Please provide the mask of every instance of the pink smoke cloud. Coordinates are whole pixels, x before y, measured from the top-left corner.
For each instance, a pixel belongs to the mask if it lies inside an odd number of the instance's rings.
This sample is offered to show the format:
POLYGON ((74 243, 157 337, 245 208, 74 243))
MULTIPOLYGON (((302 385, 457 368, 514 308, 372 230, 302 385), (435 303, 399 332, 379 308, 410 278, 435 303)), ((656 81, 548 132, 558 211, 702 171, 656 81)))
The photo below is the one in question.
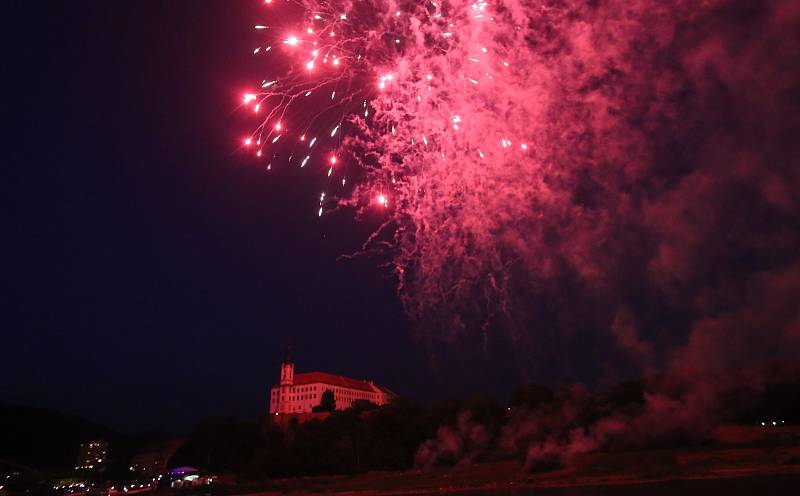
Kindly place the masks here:
MULTIPOLYGON (((776 348, 756 342, 767 333, 788 333, 783 322, 761 330, 758 318, 740 319, 734 316, 759 302, 745 296, 758 278, 789 271, 800 253, 799 208, 794 192, 800 184, 797 143, 789 130, 800 124, 799 77, 793 62, 800 54, 800 44, 792 33, 800 18, 800 9, 790 1, 704 2, 607 1, 601 3, 574 0, 562 2, 505 1, 487 7, 492 23, 455 12, 472 12, 469 2, 450 2, 449 25, 416 14, 391 25, 415 33, 381 71, 395 75, 390 88, 374 99, 375 116, 349 144, 364 158, 366 176, 346 203, 368 207, 377 190, 388 191, 392 216, 376 242, 391 246, 400 295, 409 314, 436 339, 452 341, 468 333, 504 329, 514 343, 530 343, 532 355, 546 348, 578 349, 587 332, 610 335, 621 351, 650 372, 656 367, 733 366, 752 357, 767 358, 776 348), (577 312, 573 319, 558 314, 577 312)), ((764 293, 780 297, 778 288, 761 284, 764 293)), ((794 346, 794 340, 765 339, 794 346)))

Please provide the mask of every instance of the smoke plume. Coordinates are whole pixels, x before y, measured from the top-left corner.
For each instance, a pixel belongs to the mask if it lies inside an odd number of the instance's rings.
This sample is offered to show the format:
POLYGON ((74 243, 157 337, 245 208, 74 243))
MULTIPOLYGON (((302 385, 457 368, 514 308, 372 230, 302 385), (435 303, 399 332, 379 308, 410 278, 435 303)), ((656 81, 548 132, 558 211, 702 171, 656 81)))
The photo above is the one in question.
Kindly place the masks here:
POLYGON ((355 119, 362 132, 347 142, 364 167, 365 176, 345 203, 373 207, 378 193, 393 215, 365 247, 390 246, 400 294, 408 312, 432 340, 451 342, 469 334, 502 331, 531 363, 556 350, 579 350, 610 339, 618 345, 609 357, 630 362, 647 371, 664 370, 703 375, 798 352, 800 237, 799 166, 800 77, 798 73, 800 8, 789 0, 720 0, 661 2, 653 0, 503 0, 489 4, 454 0, 437 7, 388 2, 377 7, 375 44, 389 43, 395 52, 383 52, 375 71, 391 77, 372 103, 374 116, 355 119))

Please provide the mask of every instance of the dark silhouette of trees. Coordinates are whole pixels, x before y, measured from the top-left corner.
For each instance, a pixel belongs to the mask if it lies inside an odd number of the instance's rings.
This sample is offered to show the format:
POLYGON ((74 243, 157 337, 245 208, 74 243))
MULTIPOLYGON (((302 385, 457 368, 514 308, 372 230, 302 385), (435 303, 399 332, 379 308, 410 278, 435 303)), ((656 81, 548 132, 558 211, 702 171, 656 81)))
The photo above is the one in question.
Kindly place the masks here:
POLYGON ((229 417, 212 417, 195 426, 189 439, 175 454, 170 463, 174 466, 198 464, 207 469, 214 471, 237 471, 247 466, 247 464, 264 445, 264 437, 256 422, 248 422, 229 417))
POLYGON ((360 412, 372 410, 379 408, 378 405, 368 400, 364 400, 360 399, 353 402, 352 406, 350 408, 357 412, 360 412))
MULTIPOLYGON (((437 466, 505 459, 525 460, 530 446, 540 438, 566 443, 573 432, 591 435, 591 427, 604 418, 636 418, 646 411, 654 380, 623 382, 602 392, 592 392, 578 384, 551 388, 535 384, 517 387, 507 403, 485 398, 451 399, 426 406, 402 397, 380 407, 368 401, 355 401, 350 409, 337 411, 333 391, 325 391, 315 411, 330 413, 301 423, 294 417, 278 426, 274 417, 245 421, 229 417, 214 417, 197 424, 183 446, 170 461, 170 467, 187 465, 217 473, 233 473, 241 482, 258 481, 267 478, 409 469, 418 463, 422 466, 437 466)), ((128 460, 149 438, 126 438, 70 417, 61 418, 51 412, 5 406, 0 409, 0 418, 8 428, 0 438, 0 458, 34 467, 72 468, 79 442, 103 435, 111 444, 111 463, 102 478, 116 480, 129 477, 128 460), (46 450, 45 433, 65 444, 50 451, 46 450)), ((770 376, 774 378, 755 395, 750 385, 744 384, 719 397, 719 411, 725 415, 720 421, 755 426, 764 421, 785 421, 787 425, 800 423, 800 381, 794 375, 777 368, 770 376)), ((686 441, 673 436, 660 441, 663 446, 686 441)), ((605 448, 614 450, 627 449, 624 440, 605 448)))
POLYGON ((333 412, 336 408, 336 404, 334 395, 331 390, 327 390, 322 393, 320 404, 312 408, 312 412, 333 412))

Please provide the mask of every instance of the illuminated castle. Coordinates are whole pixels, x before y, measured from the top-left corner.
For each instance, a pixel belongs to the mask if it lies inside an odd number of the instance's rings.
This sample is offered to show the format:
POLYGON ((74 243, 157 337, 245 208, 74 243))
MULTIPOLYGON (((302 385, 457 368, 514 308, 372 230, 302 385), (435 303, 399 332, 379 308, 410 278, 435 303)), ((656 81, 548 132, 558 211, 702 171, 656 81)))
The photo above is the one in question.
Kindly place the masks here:
POLYGON ((271 388, 269 402, 269 415, 302 414, 312 413, 312 409, 320 404, 324 392, 330 390, 334 396, 336 410, 344 410, 351 407, 357 400, 365 400, 380 406, 385 404, 395 395, 389 390, 376 385, 372 381, 359 380, 322 372, 294 373, 294 365, 291 355, 291 350, 288 346, 281 367, 280 382, 271 388))

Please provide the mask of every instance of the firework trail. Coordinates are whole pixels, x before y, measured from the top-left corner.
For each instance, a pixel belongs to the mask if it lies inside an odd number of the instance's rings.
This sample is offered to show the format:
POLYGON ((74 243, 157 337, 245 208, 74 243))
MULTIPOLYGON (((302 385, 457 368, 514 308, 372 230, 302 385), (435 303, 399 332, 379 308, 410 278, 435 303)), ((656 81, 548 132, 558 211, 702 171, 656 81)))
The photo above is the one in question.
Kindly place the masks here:
MULTIPOLYGON (((707 157, 709 144, 742 148, 741 130, 720 126, 730 115, 719 109, 731 104, 707 76, 709 67, 719 73, 734 103, 746 102, 738 115, 744 129, 751 119, 766 127, 781 125, 790 108, 765 118, 754 102, 771 96, 732 68, 738 63, 769 59, 768 42, 733 54, 723 48, 732 39, 748 44, 739 16, 731 15, 733 28, 724 30, 728 0, 659 2, 654 0, 339 1, 265 0, 265 24, 256 26, 265 41, 253 53, 270 62, 260 89, 244 94, 243 103, 257 115, 258 125, 245 139, 246 148, 272 166, 302 167, 328 177, 328 187, 320 194, 319 214, 341 206, 384 213, 386 222, 368 240, 363 250, 390 247, 401 296, 411 317, 432 322, 452 335, 501 320, 536 321, 534 300, 549 296, 553 285, 596 294, 612 294, 604 325, 611 329, 619 305, 637 291, 669 292, 685 281, 714 248, 689 228, 674 221, 687 209, 722 209, 717 191, 704 191, 703 177, 723 176, 718 190, 753 181, 755 167, 724 171, 726 159, 707 157), (681 190, 698 181, 694 197, 681 190)), ((777 19, 796 18, 790 2, 770 2, 751 31, 781 37, 777 19)), ((797 42, 783 44, 787 61, 797 52, 797 42)), ((752 147, 755 163, 766 140, 752 147)), ((794 80, 784 76, 779 84, 789 88, 794 80)), ((763 213, 761 201, 749 215, 763 213)))
POLYGON ((332 205, 387 209, 397 255, 395 262, 402 294, 416 296, 405 300, 412 314, 423 315, 427 306, 459 297, 459 293, 477 286, 486 287, 486 298, 493 299, 503 291, 505 269, 512 259, 500 253, 485 257, 495 244, 492 225, 500 226, 513 216, 514 205, 534 193, 529 188, 540 174, 536 151, 526 142, 538 133, 529 123, 545 118, 546 104, 540 100, 533 109, 524 104, 536 96, 528 93, 529 68, 518 68, 525 31, 519 25, 527 21, 499 4, 492 9, 487 2, 302 2, 299 24, 287 27, 255 26, 267 33, 268 43, 254 50, 255 56, 279 50, 292 60, 284 76, 264 79, 261 90, 245 94, 242 101, 260 115, 261 123, 245 140, 245 146, 254 147, 256 155, 278 158, 269 151, 280 139, 296 141, 289 164, 319 167, 313 151, 316 146, 329 149, 322 170, 330 177, 329 190, 320 195, 319 215, 332 205), (358 170, 359 182, 347 188, 348 168, 358 170), (326 94, 325 102, 316 99, 313 112, 304 100, 320 93, 326 94), (515 190, 499 196, 497 188, 517 182, 515 190), (472 255, 452 250, 475 251, 472 255))

